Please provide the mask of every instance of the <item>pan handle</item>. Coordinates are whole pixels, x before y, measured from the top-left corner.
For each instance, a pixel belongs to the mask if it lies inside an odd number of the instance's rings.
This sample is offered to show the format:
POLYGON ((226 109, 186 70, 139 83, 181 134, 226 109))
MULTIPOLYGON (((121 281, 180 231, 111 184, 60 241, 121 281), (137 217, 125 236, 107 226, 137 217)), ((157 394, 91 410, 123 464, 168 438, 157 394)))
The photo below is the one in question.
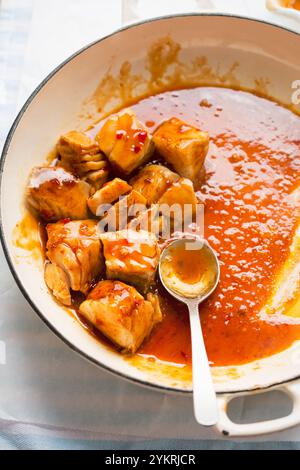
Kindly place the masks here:
MULTIPOLYGON (((288 384, 275 389, 286 393, 291 399, 293 403, 293 408, 291 412, 288 416, 277 419, 247 424, 240 424, 232 422, 228 416, 228 405, 234 398, 242 396, 247 396, 247 393, 226 396, 218 398, 219 414, 218 424, 216 425, 216 429, 225 436, 230 437, 237 437, 254 436, 277 432, 282 431, 300 424, 300 382, 288 384)), ((264 392, 256 392, 260 394, 264 392)))

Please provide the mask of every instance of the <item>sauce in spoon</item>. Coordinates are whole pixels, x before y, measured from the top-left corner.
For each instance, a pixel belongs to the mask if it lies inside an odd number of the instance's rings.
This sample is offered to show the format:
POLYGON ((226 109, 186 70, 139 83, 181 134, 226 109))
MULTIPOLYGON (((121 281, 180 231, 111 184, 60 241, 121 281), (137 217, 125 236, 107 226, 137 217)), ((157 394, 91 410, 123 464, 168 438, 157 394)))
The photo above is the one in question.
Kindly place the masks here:
POLYGON ((183 244, 178 244, 170 247, 163 258, 161 265, 162 274, 170 289, 180 295, 189 298, 195 298, 203 295, 216 284, 216 280, 217 272, 215 268, 215 258, 211 251, 207 249, 202 242, 193 241, 183 244))

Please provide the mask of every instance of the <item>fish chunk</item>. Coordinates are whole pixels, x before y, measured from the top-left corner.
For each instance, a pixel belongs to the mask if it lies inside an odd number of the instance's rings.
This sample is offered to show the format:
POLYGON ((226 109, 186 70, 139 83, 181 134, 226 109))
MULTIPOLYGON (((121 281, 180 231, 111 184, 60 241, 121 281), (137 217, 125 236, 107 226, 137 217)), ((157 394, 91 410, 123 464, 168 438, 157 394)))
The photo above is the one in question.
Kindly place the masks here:
POLYGON ((141 193, 146 199, 148 205, 155 203, 161 198, 164 193, 174 182, 179 180, 180 176, 167 168, 165 166, 153 164, 154 165, 149 165, 142 169, 135 177, 131 179, 130 184, 132 185, 133 189, 141 193))
POLYGON ((161 318, 158 313, 158 309, 154 307, 152 302, 144 299, 135 288, 118 281, 105 280, 98 283, 95 288, 91 291, 87 299, 81 304, 79 309, 81 314, 125 353, 132 354, 136 352, 146 337, 148 337, 154 325, 159 322, 161 318))
POLYGON ((87 202, 90 192, 90 184, 80 180, 70 173, 59 167, 36 167, 32 171, 27 189, 27 200, 30 206, 46 221, 57 221, 64 218, 79 219, 84 219, 88 217, 88 209, 87 202))
POLYGON ((198 200, 194 190, 193 184, 188 178, 180 178, 171 184, 161 197, 156 204, 152 204, 146 211, 142 211, 127 224, 127 229, 138 231, 142 230, 149 231, 157 237, 165 240, 170 238, 175 231, 181 231, 185 232, 189 225, 195 221, 199 201, 198 200))
POLYGON ((178 204, 184 209, 185 207, 190 205, 193 213, 195 212, 196 206, 198 201, 194 189, 193 184, 190 179, 184 178, 180 178, 179 180, 171 185, 159 200, 159 205, 165 204, 171 207, 174 204, 178 204))
POLYGON ((65 271, 61 268, 55 264, 50 263, 46 263, 44 275, 46 284, 51 292, 52 292, 55 298, 63 305, 70 306, 72 302, 70 291, 70 284, 69 279, 65 271))
POLYGON ((162 314, 162 310, 161 310, 159 298, 157 294, 149 293, 148 292, 146 299, 152 304, 154 311, 154 317, 153 317, 155 322, 159 322, 161 321, 163 316, 162 314))
POLYGON ((167 238, 173 231, 186 231, 185 226, 193 223, 197 208, 198 201, 194 189, 193 184, 188 178, 181 178, 171 186, 162 196, 159 201, 159 208, 163 221, 162 238, 167 238))
POLYGON ((127 182, 119 178, 115 178, 115 179, 107 183, 100 189, 91 197, 90 197, 88 201, 88 205, 90 209, 95 215, 99 215, 99 211, 103 205, 112 204, 118 200, 122 196, 130 192, 132 188, 127 182))
POLYGON ((145 211, 141 212, 138 216, 132 219, 128 224, 126 228, 131 230, 138 231, 142 230, 150 232, 158 238, 162 234, 163 224, 162 217, 160 213, 158 204, 152 204, 150 208, 145 211))
POLYGON ((158 151, 165 160, 172 165, 175 170, 180 176, 191 179, 197 187, 202 176, 202 171, 206 155, 207 155, 209 146, 209 134, 174 117, 164 122, 154 133, 153 140, 158 151))
POLYGON ((128 110, 121 113, 111 116, 105 123, 96 137, 98 143, 101 150, 106 156, 113 167, 118 173, 128 175, 140 166, 149 160, 154 150, 154 146, 152 141, 152 137, 143 125, 137 119, 133 112, 128 110))
POLYGON ((46 264, 45 279, 49 288, 53 293, 55 297, 63 303, 69 305, 70 300, 66 293, 66 289, 87 293, 93 280, 104 271, 104 261, 101 243, 97 229, 97 221, 91 220, 84 220, 82 221, 63 221, 53 224, 47 224, 47 228, 48 239, 46 247, 46 254, 50 263, 46 264))
POLYGON ((109 163, 103 153, 100 150, 99 145, 83 132, 75 131, 71 131, 60 137, 57 147, 57 151, 60 158, 59 165, 93 185, 96 190, 108 181, 110 173, 109 163))
POLYGON ((131 220, 142 212, 147 209, 146 200, 139 192, 132 190, 129 194, 125 196, 118 202, 114 206, 110 208, 105 216, 102 221, 108 229, 109 231, 120 230, 125 229, 130 221, 131 220))
POLYGON ((57 145, 57 149, 59 153, 62 158, 71 161, 69 162, 74 162, 79 159, 83 156, 88 154, 91 155, 97 154, 100 150, 98 144, 94 141, 87 135, 85 133, 73 130, 61 136, 57 145))
POLYGON ((106 277, 109 279, 118 279, 127 283, 134 285, 140 292, 145 293, 154 282, 159 260, 160 252, 156 237, 152 234, 146 231, 122 230, 123 231, 105 233, 100 236, 103 246, 106 269, 106 277))

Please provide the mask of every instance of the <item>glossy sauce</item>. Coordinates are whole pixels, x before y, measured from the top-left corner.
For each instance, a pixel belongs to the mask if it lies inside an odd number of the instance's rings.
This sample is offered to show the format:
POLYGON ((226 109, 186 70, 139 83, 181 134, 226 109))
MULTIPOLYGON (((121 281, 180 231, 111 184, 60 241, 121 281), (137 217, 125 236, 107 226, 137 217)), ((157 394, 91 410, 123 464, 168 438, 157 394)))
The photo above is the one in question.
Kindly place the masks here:
MULTIPOLYGON (((145 145, 148 141, 148 136, 147 132, 143 129, 139 128, 134 124, 134 119, 129 113, 125 113, 119 117, 117 125, 116 134, 116 138, 119 143, 119 147, 123 148, 124 154, 128 154, 128 152, 133 154, 130 160, 135 160, 134 154, 138 154, 142 152, 145 145)), ((98 137, 97 137, 104 147, 109 144, 111 132, 111 128, 113 127, 113 132, 115 132, 114 126, 108 120, 108 123, 105 123, 98 137), (105 141, 108 139, 108 142, 105 141)))
POLYGON ((118 264, 118 268, 125 270, 127 269, 132 272, 147 271, 154 271, 156 268, 156 238, 155 242, 150 237, 145 238, 144 243, 142 243, 134 237, 134 232, 133 232, 130 239, 123 238, 119 240, 105 240, 105 254, 108 259, 114 259, 114 262, 118 264))
POLYGON ((16 247, 22 250, 26 251, 30 253, 32 257, 39 260, 41 256, 45 259, 46 243, 47 240, 45 228, 43 223, 37 220, 35 216, 27 211, 23 218, 16 226, 13 232, 13 242, 16 247))
POLYGON ((50 187, 61 187, 66 184, 70 188, 76 184, 76 177, 67 172, 62 168, 58 167, 54 169, 52 168, 46 168, 42 167, 37 169, 32 173, 31 180, 31 188, 36 189, 42 185, 46 185, 50 187))
POLYGON ((298 10, 300 10, 300 0, 289 0, 287 1, 285 6, 288 8, 292 8, 298 10))
POLYGON ((179 247, 170 249, 169 254, 166 258, 166 263, 170 265, 175 275, 178 279, 184 283, 191 285, 197 284, 205 274, 209 268, 210 264, 210 261, 205 251, 200 249, 194 250, 187 250, 184 245, 179 247))
MULTIPOLYGON (((295 340, 300 338, 300 324, 285 323, 285 317, 264 321, 259 313, 272 292, 276 276, 288 256, 297 221, 297 211, 291 194, 300 186, 300 118, 288 110, 270 101, 245 92, 221 88, 203 88, 199 88, 168 92, 142 100, 132 107, 138 118, 153 130, 164 120, 175 116, 208 132, 211 138, 210 148, 206 161, 206 175, 198 194, 199 199, 205 202, 205 237, 218 255, 221 267, 220 282, 217 289, 207 301, 200 305, 200 313, 209 359, 213 365, 235 365, 266 357, 288 348, 295 340)), ((163 361, 181 364, 191 364, 191 346, 188 314, 184 305, 170 297, 161 286, 157 286, 164 318, 162 323, 155 328, 138 353, 156 357, 163 361)), ((176 268, 182 278, 194 283, 198 277, 196 258, 190 256, 188 263, 191 269, 179 257, 175 259, 176 268)), ((89 331, 107 344, 103 336, 78 315, 79 320, 89 331)), ((28 228, 25 223, 23 248, 28 246, 28 228)), ((81 295, 73 297, 74 309, 83 300, 81 295)), ((90 131, 92 136, 99 131, 100 124, 90 131)), ((153 160, 159 159, 159 155, 154 155, 153 160)))
MULTIPOLYGON (((270 101, 245 92, 219 88, 198 88, 166 93, 146 99, 132 107, 142 121, 157 125, 165 119, 176 116, 209 132, 211 139, 210 149, 206 162, 206 178, 198 194, 205 203, 205 237, 218 254, 221 266, 221 278, 218 288, 200 308, 201 317, 209 359, 213 365, 231 365, 244 363, 274 354, 290 346, 300 335, 300 326, 282 323, 276 324, 262 320, 259 313, 271 293, 276 274, 288 256, 289 248, 294 234, 297 219, 295 205, 289 196, 300 184, 300 118, 288 110, 270 101)), ((162 360, 184 364, 191 364, 191 351, 188 315, 184 306, 167 295, 163 289, 159 288, 164 316, 163 323, 157 327, 141 349, 139 353, 155 356, 162 360)))

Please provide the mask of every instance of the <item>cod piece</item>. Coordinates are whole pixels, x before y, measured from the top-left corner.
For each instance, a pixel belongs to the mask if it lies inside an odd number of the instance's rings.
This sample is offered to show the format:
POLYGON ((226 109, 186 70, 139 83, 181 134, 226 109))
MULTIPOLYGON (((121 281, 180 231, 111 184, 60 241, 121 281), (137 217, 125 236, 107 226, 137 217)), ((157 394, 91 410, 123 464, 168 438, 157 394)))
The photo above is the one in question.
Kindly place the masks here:
POLYGON ((151 164, 142 169, 135 177, 131 179, 130 184, 132 185, 133 189, 141 193, 146 199, 148 205, 156 203, 162 196, 167 189, 175 182, 179 180, 180 176, 167 168, 161 165, 151 164))
POLYGON ((134 286, 142 293, 146 293, 154 282, 159 260, 160 252, 156 237, 152 234, 145 231, 124 230, 117 232, 104 233, 100 236, 103 246, 103 250, 106 267, 106 277, 109 279, 118 279, 134 286))
POLYGON ((108 204, 112 204, 117 201, 121 197, 125 195, 131 191, 132 187, 125 181, 119 178, 115 178, 115 179, 107 183, 100 189, 91 197, 90 197, 88 201, 88 205, 92 213, 96 215, 100 215, 101 211, 101 207, 108 204))
POLYGON ((125 353, 134 354, 138 349, 146 337, 148 337, 154 325, 162 319, 160 310, 155 304, 155 299, 146 300, 139 294, 135 288, 118 281, 105 280, 98 283, 95 288, 91 291, 87 299, 81 304, 79 309, 81 314, 125 353))
POLYGON ((104 218, 102 219, 101 224, 103 221, 108 229, 108 231, 121 230, 125 229, 130 221, 141 213, 147 209, 146 200, 138 191, 132 190, 129 194, 125 196, 112 207, 108 211, 104 218))
POLYGON ((59 165, 67 170, 72 172, 91 184, 95 190, 99 188, 108 181, 110 173, 109 165, 106 158, 99 149, 99 145, 83 132, 75 131, 71 131, 60 137, 57 147, 57 151, 61 159, 59 165))
POLYGON ((137 119, 133 112, 128 110, 121 113, 109 117, 96 137, 98 143, 101 150, 106 156, 114 169, 121 175, 129 175, 140 166, 147 162, 150 158, 154 150, 154 145, 152 141, 152 137, 143 125, 137 119))
POLYGON ((161 235, 163 226, 162 223, 162 217, 160 213, 158 204, 152 204, 150 208, 145 211, 141 212, 138 216, 132 219, 129 223, 126 228, 131 230, 138 231, 144 230, 153 233, 157 239, 161 235))
POLYGON ((62 159, 71 164, 76 163, 82 157, 86 155, 94 155, 100 152, 98 144, 94 141, 85 133, 74 130, 67 133, 61 136, 58 142, 57 147, 58 152, 62 159))
POLYGON ((189 179, 185 178, 180 178, 179 180, 171 185, 159 200, 159 205, 165 204, 171 207, 173 204, 177 204, 183 208, 181 209, 185 209, 185 206, 191 207, 193 213, 195 212, 197 203, 198 201, 194 190, 193 183, 189 179))
POLYGON ((153 140, 157 149, 160 154, 168 163, 172 165, 176 172, 181 176, 192 180, 194 184, 198 185, 202 175, 202 170, 209 146, 209 134, 174 117, 164 122, 155 132, 153 136, 153 140))
POLYGON ((55 298, 62 304, 66 306, 70 306, 72 302, 70 290, 70 282, 68 276, 64 270, 57 265, 50 263, 46 263, 45 266, 44 278, 47 286, 52 293, 55 298))
POLYGON ((88 217, 88 210, 87 201, 91 189, 89 184, 77 178, 73 175, 62 168, 56 167, 35 167, 31 173, 27 190, 27 200, 30 206, 47 222, 52 222, 67 218, 74 219, 84 219, 88 217))
POLYGON ((82 221, 61 221, 57 223, 47 225, 47 229, 48 239, 46 247, 46 253, 47 257, 50 262, 46 264, 45 271, 45 280, 47 285, 57 299, 65 305, 71 305, 70 289, 87 294, 91 284, 104 269, 104 261, 101 242, 97 230, 97 221, 93 220, 84 220, 82 221))
POLYGON ((187 225, 193 224, 196 213, 198 201, 194 189, 193 184, 188 178, 180 178, 179 181, 175 182, 163 195, 159 201, 159 208, 162 219, 162 231, 161 235, 163 239, 169 238, 172 232, 177 231, 184 232, 187 225))
POLYGON ((155 323, 157 323, 161 321, 163 316, 162 314, 162 310, 161 310, 159 298, 157 294, 149 293, 148 293, 146 297, 147 301, 148 301, 152 304, 154 311, 154 317, 155 323))

